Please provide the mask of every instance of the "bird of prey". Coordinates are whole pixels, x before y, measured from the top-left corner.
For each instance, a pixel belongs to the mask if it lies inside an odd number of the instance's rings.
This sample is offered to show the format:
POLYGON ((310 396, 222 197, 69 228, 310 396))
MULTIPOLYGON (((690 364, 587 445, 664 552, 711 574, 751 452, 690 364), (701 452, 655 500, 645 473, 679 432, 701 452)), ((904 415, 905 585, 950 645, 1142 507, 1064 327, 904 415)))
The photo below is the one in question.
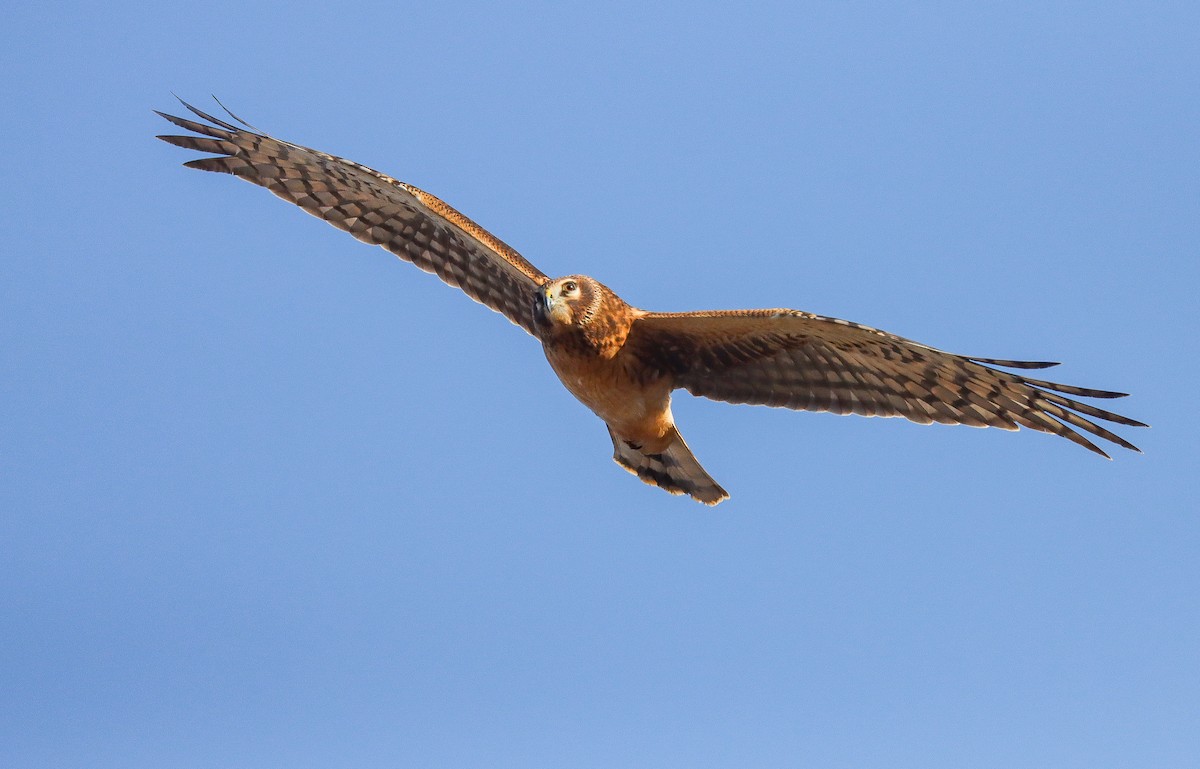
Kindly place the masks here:
POLYGON ((677 430, 670 408, 671 393, 678 389, 720 401, 869 416, 900 417, 922 424, 934 422, 1017 430, 1020 426, 1058 435, 1107 457, 1083 432, 1138 452, 1133 444, 1086 417, 1132 426, 1146 425, 1075 398, 1118 398, 1126 394, 1047 382, 1000 369, 1042 369, 1055 363, 992 359, 953 354, 860 324, 790 309, 733 310, 678 313, 651 312, 632 307, 599 281, 584 275, 549 278, 509 246, 434 195, 355 162, 265 135, 229 112, 230 123, 183 103, 200 121, 156 113, 192 134, 158 136, 168 143, 212 155, 183 163, 190 168, 231 174, 258 185, 367 243, 377 245, 439 278, 504 316, 540 341, 549 364, 568 390, 605 422, 614 446, 614 461, 647 483, 713 506, 729 495, 700 465, 677 430))

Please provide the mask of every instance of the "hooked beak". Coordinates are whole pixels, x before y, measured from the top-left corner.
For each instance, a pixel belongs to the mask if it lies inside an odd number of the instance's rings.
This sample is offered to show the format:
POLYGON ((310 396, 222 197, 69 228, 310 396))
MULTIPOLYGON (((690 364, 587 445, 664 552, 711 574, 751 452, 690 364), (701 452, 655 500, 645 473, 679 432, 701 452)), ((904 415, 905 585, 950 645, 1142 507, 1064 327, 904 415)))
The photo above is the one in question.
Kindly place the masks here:
POLYGON ((535 317, 548 320, 550 316, 550 312, 553 302, 550 292, 549 286, 544 286, 536 290, 533 309, 535 317))
POLYGON ((560 297, 555 296, 549 284, 540 288, 535 299, 535 313, 552 325, 570 325, 572 321, 572 313, 567 303, 560 297))

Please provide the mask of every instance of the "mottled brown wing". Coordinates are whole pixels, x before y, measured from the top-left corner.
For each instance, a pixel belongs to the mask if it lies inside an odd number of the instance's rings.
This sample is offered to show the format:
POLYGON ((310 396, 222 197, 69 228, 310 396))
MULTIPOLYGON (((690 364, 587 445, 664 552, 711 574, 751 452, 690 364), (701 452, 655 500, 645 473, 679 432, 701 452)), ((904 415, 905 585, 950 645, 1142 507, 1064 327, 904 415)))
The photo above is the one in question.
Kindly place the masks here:
POLYGON ((1139 422, 1062 395, 1115 399, 1125 394, 1050 383, 991 368, 997 366, 1022 369, 1045 368, 1055 363, 1008 361, 954 355, 863 325, 797 311, 783 309, 670 314, 649 312, 635 320, 626 345, 651 376, 671 376, 675 386, 714 400, 848 414, 905 418, 922 424, 937 422, 1014 430, 1021 426, 1062 436, 1104 456, 1108 455, 1072 427, 1137 451, 1131 443, 1079 414, 1126 425, 1146 426, 1139 422))
POLYGON ((352 161, 280 140, 208 115, 184 102, 186 108, 212 125, 157 112, 171 123, 201 135, 156 137, 177 146, 218 155, 189 161, 184 166, 207 171, 229 173, 256 184, 367 243, 379 246, 439 278, 533 333, 532 296, 535 289, 549 280, 546 276, 507 245, 433 195, 352 161))

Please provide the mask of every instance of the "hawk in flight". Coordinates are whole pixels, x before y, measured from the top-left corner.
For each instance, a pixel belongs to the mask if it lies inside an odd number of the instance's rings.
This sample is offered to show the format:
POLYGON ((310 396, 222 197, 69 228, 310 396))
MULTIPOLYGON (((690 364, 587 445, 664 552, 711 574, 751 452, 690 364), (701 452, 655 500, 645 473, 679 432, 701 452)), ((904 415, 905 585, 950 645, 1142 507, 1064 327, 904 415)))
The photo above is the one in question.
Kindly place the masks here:
POLYGON ((1130 426, 1146 425, 1075 398, 1118 398, 1125 394, 1048 382, 1000 369, 1042 369, 1055 363, 989 359, 953 354, 860 324, 790 309, 658 313, 632 307, 599 281, 581 274, 551 279, 499 239, 433 195, 357 163, 265 135, 229 112, 235 124, 183 105, 204 122, 157 113, 192 134, 158 136, 169 144, 214 155, 185 162, 189 168, 232 174, 260 186, 367 243, 380 246, 497 311, 538 339, 553 370, 569 391, 607 424, 617 463, 647 483, 713 505, 729 495, 699 464, 675 425, 669 405, 675 389, 721 401, 869 416, 902 417, 921 424, 935 422, 1016 430, 1020 426, 1061 436, 1106 457, 1084 432, 1137 452, 1131 443, 1087 417, 1130 426))

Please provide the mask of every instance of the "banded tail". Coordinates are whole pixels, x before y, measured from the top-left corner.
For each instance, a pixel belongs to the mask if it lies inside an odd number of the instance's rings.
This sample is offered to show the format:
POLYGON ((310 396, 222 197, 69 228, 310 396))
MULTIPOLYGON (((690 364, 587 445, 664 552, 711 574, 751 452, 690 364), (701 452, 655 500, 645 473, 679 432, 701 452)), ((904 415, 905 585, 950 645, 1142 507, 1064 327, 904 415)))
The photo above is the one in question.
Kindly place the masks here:
POLYGON ((609 427, 609 433, 614 445, 614 461, 646 483, 657 486, 672 494, 685 494, 704 504, 715 505, 728 498, 729 494, 703 469, 676 428, 671 427, 672 441, 661 453, 649 454, 620 438, 609 427))

